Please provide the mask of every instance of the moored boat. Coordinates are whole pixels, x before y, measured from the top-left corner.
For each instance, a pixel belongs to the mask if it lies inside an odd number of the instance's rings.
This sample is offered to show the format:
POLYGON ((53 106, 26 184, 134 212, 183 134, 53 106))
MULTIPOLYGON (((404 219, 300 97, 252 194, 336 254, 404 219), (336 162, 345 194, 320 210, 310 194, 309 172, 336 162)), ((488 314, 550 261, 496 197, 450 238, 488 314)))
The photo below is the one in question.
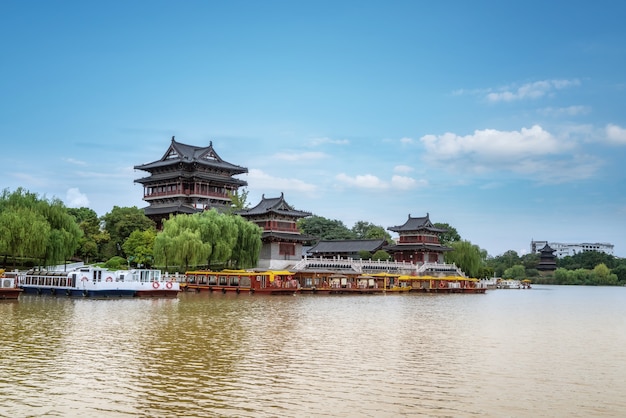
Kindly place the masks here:
POLYGON ((294 279, 293 275, 290 271, 274 270, 265 270, 261 271, 247 270, 225 270, 219 271, 199 270, 186 272, 184 281, 181 285, 181 290, 187 291, 204 292, 219 292, 224 293, 233 292, 238 294, 243 292, 265 294, 278 295, 282 294, 287 295, 299 293, 300 289, 298 282, 294 279))
POLYGON ((163 277, 162 272, 156 269, 133 269, 129 270, 116 271, 116 276, 123 282, 133 283, 136 297, 176 297, 180 291, 180 283, 176 281, 174 277, 163 277))
POLYGON ((22 289, 18 287, 18 280, 16 275, 11 273, 6 274, 4 269, 0 269, 0 300, 17 300, 19 296, 23 291, 22 289))
POLYGON ((29 271, 21 275, 19 284, 25 293, 31 293, 41 295, 68 296, 95 297, 93 298, 152 296, 157 297, 178 294, 178 283, 165 281, 160 275, 160 270, 148 270, 159 273, 144 274, 143 278, 150 278, 152 281, 142 281, 141 274, 118 272, 96 267, 86 266, 67 272, 41 271, 29 271))
POLYGON ((421 276, 407 276, 399 276, 399 282, 411 287, 411 292, 440 293, 485 293, 487 288, 481 284, 479 280, 477 279, 460 276, 431 276, 427 275, 421 276))

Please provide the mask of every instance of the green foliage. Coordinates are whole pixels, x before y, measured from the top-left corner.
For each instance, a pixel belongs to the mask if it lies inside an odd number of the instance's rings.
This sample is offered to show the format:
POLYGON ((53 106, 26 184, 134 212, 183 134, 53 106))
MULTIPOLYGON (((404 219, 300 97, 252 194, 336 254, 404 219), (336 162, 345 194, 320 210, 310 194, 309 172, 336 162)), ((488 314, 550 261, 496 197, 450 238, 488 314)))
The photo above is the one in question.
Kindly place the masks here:
POLYGON ((190 215, 181 215, 173 216, 164 222, 163 229, 155 238, 153 252, 156 264, 165 265, 166 269, 171 265, 177 265, 187 269, 206 263, 207 267, 212 269, 214 265, 226 266, 230 265, 239 268, 254 267, 258 261, 261 245, 261 228, 237 215, 228 215, 212 210, 190 215))
POLYGON ((560 267, 554 273, 552 284, 571 285, 618 285, 619 283, 617 275, 611 272, 606 265, 601 263, 592 269, 593 270, 580 268, 575 270, 570 270, 560 267))
POLYGON ((391 236, 384 227, 372 224, 372 223, 364 221, 359 221, 354 224, 351 231, 356 239, 384 239, 389 243, 393 242, 391 236))
POLYGON ((455 242, 461 241, 461 237, 455 228, 451 226, 447 223, 433 223, 434 227, 446 230, 446 232, 439 234, 440 243, 445 246, 449 246, 455 242))
POLYGON ((621 264, 613 269, 612 268, 612 273, 616 275, 618 282, 622 284, 626 284, 626 264, 621 264))
POLYGON ((231 261, 234 268, 247 268, 254 267, 258 260, 262 243, 261 239, 262 233, 262 229, 257 225, 246 220, 240 216, 235 216, 234 219, 238 229, 236 244, 232 251, 232 256, 231 261))
POLYGON ((372 255, 371 259, 375 261, 388 261, 392 259, 392 258, 390 254, 383 250, 378 250, 372 255))
POLYGON ((449 243, 450 247, 454 249, 444 255, 446 263, 453 263, 469 276, 472 277, 480 277, 481 271, 486 253, 484 250, 468 241, 463 240, 449 243))
POLYGON ((126 269, 127 265, 127 260, 122 257, 118 256, 114 256, 105 263, 104 262, 104 267, 110 270, 121 270, 126 269))
POLYGON ((156 231, 152 229, 147 229, 149 230, 141 231, 137 230, 132 232, 130 236, 126 240, 122 246, 122 248, 127 256, 127 258, 132 264, 145 266, 149 268, 153 265, 154 256, 153 255, 153 248, 156 235, 156 231))
POLYGON ((41 264, 48 265, 63 262, 73 255, 78 247, 82 233, 74 218, 60 200, 40 198, 35 194, 26 191, 19 187, 13 194, 5 188, 0 199, 0 249, 5 256, 20 257, 27 256, 41 260, 41 264))
POLYGON ((586 269, 591 269, 600 264, 604 264, 611 269, 615 267, 619 264, 617 259, 612 255, 596 251, 584 251, 571 256, 567 256, 557 260, 557 267, 561 267, 569 270, 573 270, 581 268, 586 269))
POLYGON ((518 255, 516 251, 510 250, 500 255, 486 260, 486 265, 492 268, 494 272, 497 277, 503 277, 505 270, 519 264, 523 264, 521 259, 518 255))
POLYGON ((144 211, 135 207, 122 207, 114 206, 110 213, 105 214, 102 218, 104 225, 104 229, 108 234, 110 238, 109 242, 103 247, 103 256, 107 258, 115 255, 126 256, 122 253, 118 255, 125 240, 136 230, 143 231, 156 228, 154 222, 144 215, 144 211))
POLYGON ((298 220, 297 225, 300 231, 304 234, 313 236, 320 240, 356 239, 356 234, 345 226, 342 221, 336 220, 332 220, 318 216, 305 217, 298 220))
POLYGON ((110 237, 108 233, 101 228, 101 223, 95 211, 85 207, 79 208, 69 208, 68 211, 76 220, 83 233, 79 240, 79 244, 75 254, 88 264, 92 260, 102 260, 101 253, 104 245, 110 241, 110 237))
POLYGON ((526 276, 526 270, 524 266, 520 264, 511 267, 505 270, 502 276, 502 278, 507 279, 518 279, 516 280, 524 279, 526 276))
POLYGON ((234 213, 240 210, 248 209, 249 205, 247 201, 249 193, 247 189, 243 188, 244 189, 237 190, 233 192, 228 193, 231 200, 230 213, 234 213))

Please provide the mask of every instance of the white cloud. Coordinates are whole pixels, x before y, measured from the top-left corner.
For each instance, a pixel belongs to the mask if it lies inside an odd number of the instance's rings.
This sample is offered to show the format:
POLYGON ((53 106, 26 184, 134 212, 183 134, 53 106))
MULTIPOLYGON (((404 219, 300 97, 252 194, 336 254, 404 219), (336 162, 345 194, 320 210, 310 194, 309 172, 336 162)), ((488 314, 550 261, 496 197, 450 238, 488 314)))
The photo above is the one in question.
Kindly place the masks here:
POLYGON ((591 107, 585 106, 580 105, 578 106, 572 106, 559 108, 555 108, 549 107, 537 110, 539 113, 548 116, 556 117, 569 116, 576 116, 589 114, 591 111, 591 107))
POLYGON ((318 146, 324 144, 343 145, 347 145, 350 143, 349 140, 339 140, 333 139, 326 137, 322 137, 318 138, 315 138, 310 141, 311 146, 318 146))
POLYGON ((404 190, 408 190, 413 189, 419 187, 424 187, 428 186, 428 182, 425 180, 416 180, 410 177, 405 176, 393 175, 391 182, 395 189, 404 190))
POLYGON ((537 99, 550 94, 554 91, 574 86, 580 85, 580 81, 576 79, 571 80, 543 80, 525 84, 518 87, 512 86, 505 87, 496 92, 491 92, 486 95, 487 100, 491 102, 508 102, 527 99, 537 99))
POLYGON ((76 165, 83 166, 87 165, 87 163, 83 161, 74 159, 75 158, 64 158, 64 161, 68 163, 76 165))
POLYGON ((65 202, 67 206, 72 208, 89 207, 90 202, 86 195, 80 192, 79 188, 69 188, 66 193, 66 202, 65 202))
POLYGON ((451 133, 440 135, 427 135, 421 138, 427 153, 425 161, 434 163, 451 172, 480 173, 493 172, 512 173, 544 182, 554 183, 592 177, 602 163, 599 159, 586 155, 585 156, 573 154, 575 142, 567 139, 558 139, 538 125, 528 128, 523 128, 519 131, 477 130, 471 135, 462 136, 451 133))
POLYGON ((394 168, 394 172, 401 173, 408 173, 414 171, 414 168, 410 166, 404 165, 399 165, 395 167, 394 168))
POLYGON ((606 136, 609 142, 614 144, 621 145, 626 145, 626 129, 614 124, 610 124, 606 126, 606 136))
POLYGON ((313 184, 308 183, 294 178, 274 177, 258 169, 250 169, 247 178, 250 189, 261 190, 268 190, 291 191, 310 193, 315 192, 318 188, 313 184))
POLYGON ((412 138, 406 137, 404 137, 400 139, 400 142, 403 144, 410 144, 414 143, 414 140, 412 138))
POLYGON ((473 135, 460 136, 452 133, 448 133, 441 135, 426 135, 420 139, 429 153, 429 157, 438 160, 450 160, 468 156, 478 156, 480 160, 491 161, 501 160, 514 161, 527 156, 536 155, 555 154, 563 151, 568 145, 561 142, 540 126, 536 125, 530 128, 523 128, 519 131, 500 131, 492 129, 476 130, 473 135))
POLYGON ((388 184, 377 177, 373 175, 368 174, 364 175, 357 175, 353 177, 348 176, 344 173, 341 173, 336 176, 337 180, 348 185, 361 188, 372 189, 384 189, 388 188, 388 184))
POLYGON ((278 153, 273 156, 273 159, 287 161, 303 161, 318 160, 328 158, 328 154, 321 152, 305 152, 301 153, 278 153))

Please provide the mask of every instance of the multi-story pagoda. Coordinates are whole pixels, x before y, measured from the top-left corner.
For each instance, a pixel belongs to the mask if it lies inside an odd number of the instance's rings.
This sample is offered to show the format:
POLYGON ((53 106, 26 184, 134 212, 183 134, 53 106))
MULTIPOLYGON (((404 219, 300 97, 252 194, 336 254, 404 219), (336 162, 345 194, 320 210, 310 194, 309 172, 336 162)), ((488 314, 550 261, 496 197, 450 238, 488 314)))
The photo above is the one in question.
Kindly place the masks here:
POLYGON ((171 144, 160 160, 133 167, 150 173, 149 177, 144 177, 134 181, 143 185, 144 191, 143 199, 150 205, 144 208, 145 214, 160 226, 163 219, 167 219, 172 214, 189 214, 212 208, 221 209, 229 207, 232 201, 230 195, 248 183, 232 176, 249 172, 246 168, 226 162, 216 153, 211 142, 208 147, 191 146, 177 142, 172 136, 171 144))
POLYGON ((556 257, 554 253, 556 251, 551 248, 549 244, 546 243, 544 247, 540 249, 540 258, 539 262, 537 266, 537 270, 544 271, 553 271, 557 269, 556 257))
POLYGON ((296 210, 285 201, 283 193, 279 197, 275 198, 266 198, 264 194, 261 201, 254 207, 250 209, 239 211, 238 214, 259 226, 263 229, 262 238, 262 245, 257 266, 262 268, 287 269, 302 259, 302 243, 313 240, 310 236, 301 234, 297 227, 297 220, 311 215, 310 212, 296 210))
POLYGON ((395 261, 400 262, 409 262, 415 264, 427 262, 434 263, 444 263, 444 253, 453 249, 440 244, 439 235, 447 230, 438 228, 433 225, 429 218, 429 213, 424 217, 413 217, 409 214, 408 220, 403 225, 386 228, 399 234, 398 244, 385 247, 384 249, 391 254, 395 261))

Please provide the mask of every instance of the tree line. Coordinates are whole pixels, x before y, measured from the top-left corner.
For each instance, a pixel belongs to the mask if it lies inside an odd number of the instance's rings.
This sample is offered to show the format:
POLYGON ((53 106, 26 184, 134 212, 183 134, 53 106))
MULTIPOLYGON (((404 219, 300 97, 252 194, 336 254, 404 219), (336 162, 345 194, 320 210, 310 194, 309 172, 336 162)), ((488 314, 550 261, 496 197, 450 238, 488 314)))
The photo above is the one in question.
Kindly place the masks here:
MULTIPOLYGON (((232 196, 233 204, 229 211, 222 213, 212 210, 189 215, 178 215, 164 221, 161 230, 137 207, 114 207, 101 218, 90 208, 68 208, 58 199, 48 199, 19 188, 13 192, 5 189, 0 196, 0 254, 4 268, 12 266, 26 267, 56 265, 74 260, 101 264, 112 269, 134 266, 158 267, 173 271, 188 270, 192 268, 248 268, 256 266, 261 246, 261 228, 237 215, 236 211, 247 207, 247 194, 245 190, 232 196)), ((539 254, 526 254, 519 256, 513 249, 495 257, 489 256, 486 250, 462 238, 454 227, 446 223, 434 223, 436 227, 446 231, 440 235, 441 244, 454 249, 444 254, 445 262, 457 264, 468 276, 479 278, 497 277, 518 279, 529 278, 534 282, 550 284, 621 285, 626 284, 626 261, 607 254, 596 252, 585 252, 557 260, 557 270, 549 274, 541 273, 536 268, 539 261, 539 254)), ((341 221, 314 215, 298 220, 298 229, 316 240, 359 239, 383 239, 392 245, 393 239, 384 227, 365 221, 357 221, 351 229, 341 221)), ((364 252, 361 257, 388 261, 391 257, 385 250, 372 254, 364 252)))

